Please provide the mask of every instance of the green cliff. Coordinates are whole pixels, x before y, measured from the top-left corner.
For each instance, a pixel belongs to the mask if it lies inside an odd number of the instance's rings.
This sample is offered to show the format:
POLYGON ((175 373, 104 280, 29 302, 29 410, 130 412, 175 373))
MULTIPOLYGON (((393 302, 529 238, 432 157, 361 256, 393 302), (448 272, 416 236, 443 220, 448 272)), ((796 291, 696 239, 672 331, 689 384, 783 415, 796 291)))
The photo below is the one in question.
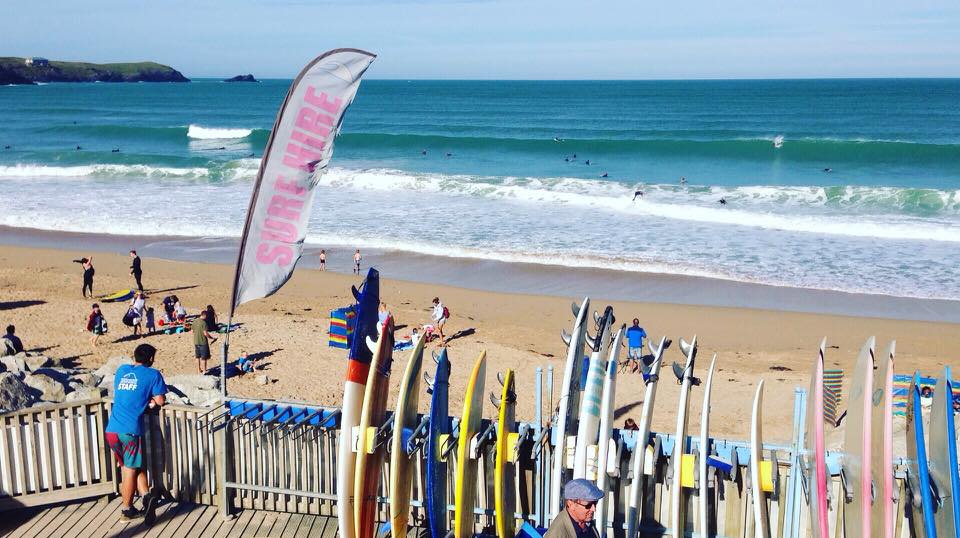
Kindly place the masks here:
POLYGON ((168 66, 152 62, 98 64, 79 62, 66 62, 60 61, 38 62, 33 65, 28 65, 23 57, 0 57, 0 84, 25 84, 40 82, 190 82, 180 72, 168 66))

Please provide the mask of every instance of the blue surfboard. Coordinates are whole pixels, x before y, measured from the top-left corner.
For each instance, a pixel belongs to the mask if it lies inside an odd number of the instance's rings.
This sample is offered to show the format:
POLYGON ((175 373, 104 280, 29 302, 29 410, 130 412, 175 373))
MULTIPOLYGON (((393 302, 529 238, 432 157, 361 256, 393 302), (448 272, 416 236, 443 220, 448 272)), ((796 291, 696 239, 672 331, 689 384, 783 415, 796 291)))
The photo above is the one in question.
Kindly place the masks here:
POLYGON ((438 356, 436 374, 433 380, 429 427, 426 448, 426 481, 425 490, 428 526, 431 536, 446 537, 448 516, 447 511, 447 462, 442 456, 450 442, 451 425, 448 412, 448 401, 450 366, 446 348, 442 348, 438 356), (443 443, 444 438, 447 442, 443 443))
POLYGON ((379 293, 379 273, 375 268, 370 268, 367 276, 359 291, 355 286, 351 288, 357 304, 357 318, 348 358, 369 365, 372 361, 372 352, 366 342, 367 337, 377 338, 378 334, 377 327, 380 298, 379 293))
POLYGON ((932 482, 938 497, 939 508, 935 515, 936 526, 941 536, 956 536, 960 527, 960 474, 958 474, 958 461, 951 375, 951 367, 945 366, 943 377, 939 380, 934 391, 932 407, 930 415, 930 430, 928 452, 929 459, 928 466, 932 482))
POLYGON ((922 523, 922 536, 929 538, 936 537, 936 526, 934 520, 934 505, 927 462, 927 455, 922 414, 921 396, 920 373, 916 372, 908 401, 907 422, 906 428, 909 469, 908 482, 913 497, 912 507, 913 521, 922 523))

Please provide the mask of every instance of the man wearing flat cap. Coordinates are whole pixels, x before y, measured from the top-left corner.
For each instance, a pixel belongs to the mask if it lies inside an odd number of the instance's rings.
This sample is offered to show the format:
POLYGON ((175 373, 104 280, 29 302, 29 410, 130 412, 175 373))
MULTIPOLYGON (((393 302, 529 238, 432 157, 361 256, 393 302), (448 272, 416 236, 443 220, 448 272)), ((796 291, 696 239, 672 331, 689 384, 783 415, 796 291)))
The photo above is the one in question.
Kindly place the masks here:
POLYGON ((598 501, 604 497, 602 491, 592 482, 585 479, 575 479, 566 483, 563 489, 564 509, 552 522, 544 538, 600 538, 594 524, 594 517, 598 501))

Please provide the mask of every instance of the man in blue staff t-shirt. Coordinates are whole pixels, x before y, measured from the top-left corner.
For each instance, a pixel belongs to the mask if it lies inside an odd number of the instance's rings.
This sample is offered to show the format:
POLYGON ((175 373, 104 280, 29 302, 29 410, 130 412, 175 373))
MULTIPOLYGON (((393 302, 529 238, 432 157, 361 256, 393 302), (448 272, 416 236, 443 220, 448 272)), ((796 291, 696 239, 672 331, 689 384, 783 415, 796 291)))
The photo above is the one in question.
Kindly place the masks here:
POLYGON ((121 466, 122 480, 120 490, 122 499, 121 520, 127 521, 142 517, 151 510, 155 501, 149 493, 146 474, 142 471, 142 438, 143 434, 142 417, 146 410, 164 405, 167 387, 161 373, 152 367, 157 350, 151 344, 141 344, 134 350, 135 365, 121 365, 116 371, 114 383, 114 400, 105 436, 108 445, 121 466), (134 489, 142 493, 143 509, 139 510, 133 506, 134 489))
POLYGON ((627 329, 628 345, 629 351, 628 356, 633 365, 632 371, 637 372, 640 368, 640 363, 643 353, 643 341, 647 336, 645 330, 639 326, 639 319, 634 317, 632 326, 627 329))

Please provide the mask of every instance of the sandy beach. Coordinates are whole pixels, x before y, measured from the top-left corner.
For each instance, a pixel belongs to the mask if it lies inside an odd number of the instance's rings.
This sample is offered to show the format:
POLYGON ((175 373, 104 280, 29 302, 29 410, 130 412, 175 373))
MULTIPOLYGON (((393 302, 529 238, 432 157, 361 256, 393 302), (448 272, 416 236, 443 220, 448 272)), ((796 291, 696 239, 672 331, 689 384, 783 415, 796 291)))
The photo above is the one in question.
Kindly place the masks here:
MULTIPOLYGON (((664 335, 675 343, 666 353, 666 361, 682 360, 676 342, 697 335, 700 347, 697 372, 704 377, 712 353, 719 355, 711 417, 712 433, 718 437, 745 439, 753 391, 760 378, 766 379, 765 431, 769 441, 785 441, 790 437, 794 387, 808 385, 808 372, 821 336, 828 339, 827 367, 851 370, 858 350, 868 336, 877 335, 879 351, 892 339, 897 339, 896 371, 901 374, 920 370, 934 376, 945 363, 956 364, 960 333, 956 324, 788 312, 761 309, 627 302, 592 296, 592 308, 614 305, 618 326, 638 316, 652 339, 664 335)), ((28 349, 39 349, 53 358, 73 358, 82 367, 95 368, 112 356, 130 353, 139 342, 148 342, 160 349, 157 366, 167 375, 195 372, 191 334, 156 335, 134 340, 120 320, 127 306, 123 303, 101 304, 112 328, 95 349, 90 345, 84 324, 92 300, 82 298, 80 269, 70 260, 92 254, 96 269, 95 292, 99 296, 133 285, 128 257, 112 253, 4 246, 0 250, 0 322, 14 324, 28 349)), ((472 327, 476 333, 449 342, 452 363, 451 412, 461 411, 463 390, 472 364, 481 350, 488 351, 487 391, 496 386, 496 372, 511 368, 517 372, 518 416, 533 419, 535 368, 554 369, 554 399, 558 390, 566 349, 558 334, 572 323, 571 297, 493 292, 391 279, 391 266, 380 266, 382 296, 407 335, 412 327, 429 322, 430 299, 439 295, 452 312, 447 334, 472 327)), ((268 354, 261 364, 271 383, 262 387, 250 376, 228 380, 230 396, 310 401, 332 406, 339 405, 346 363, 345 351, 327 346, 328 311, 351 303, 350 286, 361 282, 357 276, 301 267, 277 295, 240 306, 233 322, 243 324, 231 337, 231 360, 242 352, 268 354)), ((233 265, 175 261, 144 257, 143 265, 149 305, 159 309, 162 296, 177 293, 191 315, 209 303, 225 318, 233 271, 233 265)), ((638 415, 643 390, 638 374, 624 374, 618 379, 616 423, 638 415)), ((653 430, 670 432, 674 427, 678 386, 665 377, 658 394, 653 430)), ((392 401, 409 352, 395 353, 392 401)), ((691 428, 698 424, 701 390, 693 389, 691 428)), ((491 417, 494 411, 489 404, 484 414, 491 417)), ((427 398, 421 396, 421 411, 427 398)))

